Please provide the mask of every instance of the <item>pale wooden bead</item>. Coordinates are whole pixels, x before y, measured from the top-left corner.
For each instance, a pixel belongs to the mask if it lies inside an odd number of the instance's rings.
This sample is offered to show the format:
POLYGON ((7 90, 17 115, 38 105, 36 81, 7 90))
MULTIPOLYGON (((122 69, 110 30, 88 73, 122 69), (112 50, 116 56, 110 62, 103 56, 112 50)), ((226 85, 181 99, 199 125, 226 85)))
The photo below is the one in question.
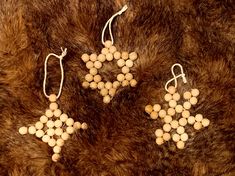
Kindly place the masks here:
POLYGON ((89 82, 93 81, 93 75, 89 74, 87 74, 85 75, 85 79, 88 83, 89 82))
POLYGON ((125 76, 125 79, 129 81, 133 79, 133 75, 131 73, 127 73, 125 76))
POLYGON ((94 66, 96 69, 100 69, 102 67, 102 63, 100 61, 96 61, 94 62, 94 66))
POLYGON ((111 82, 106 82, 105 85, 106 90, 107 89, 111 89, 113 85, 111 82))
POLYGON ((112 61, 113 59, 113 54, 112 53, 108 53, 106 56, 106 60, 108 61, 112 61))
POLYGON ((46 143, 48 143, 50 139, 50 136, 49 135, 45 135, 42 137, 42 141, 46 143))
POLYGON ((192 89, 191 92, 192 96, 197 97, 199 94, 200 93, 198 89, 192 89))
POLYGON ((88 84, 90 83, 86 81, 82 83, 82 87, 86 89, 88 88, 90 84, 88 84))
POLYGON ((64 122, 68 119, 68 115, 67 114, 63 114, 60 116, 60 120, 63 122, 64 122))
POLYGON ((76 130, 81 128, 81 123, 79 122, 75 122, 73 125, 74 129, 76 130))
POLYGON ((53 152, 56 153, 60 153, 61 151, 61 147, 60 146, 56 146, 53 148, 53 152))
POLYGON ((128 86, 130 83, 128 82, 130 81, 124 80, 122 82, 122 87, 128 86))
POLYGON ((107 95, 103 97, 103 102, 105 103, 109 103, 111 100, 110 96, 108 95, 107 95))
POLYGON ((165 101, 170 102, 168 101, 172 100, 172 95, 168 93, 167 94, 166 93, 164 97, 165 101))
POLYGON ((164 118, 166 115, 166 111, 164 110, 160 110, 159 113, 159 117, 164 118))
POLYGON ((115 46, 111 46, 109 49, 109 52, 113 54, 113 52, 114 54, 117 50, 115 46))
POLYGON ((99 89, 103 89, 105 84, 104 82, 98 82, 97 87, 99 89))
POLYGON ((174 94, 176 92, 176 88, 173 86, 169 86, 168 91, 170 94, 174 94))
POLYGON ((66 121, 66 125, 68 126, 72 126, 74 124, 74 120, 72 118, 68 118, 66 121))
POLYGON ((121 56, 122 58, 122 59, 126 60, 130 57, 129 56, 128 52, 122 52, 121 56))
POLYGON ((167 114, 164 118, 164 122, 166 123, 170 123, 172 121, 172 117, 168 115, 167 114))
POLYGON ((120 82, 119 81, 115 81, 114 80, 113 85, 112 87, 116 89, 120 86, 120 82))
POLYGON ((203 117, 203 115, 201 114, 197 114, 195 117, 195 121, 200 122, 202 121, 203 117))
POLYGON ((176 145, 178 149, 184 149, 185 145, 186 144, 182 141, 178 141, 176 145))
POLYGON ((177 104, 178 103, 174 100, 170 100, 169 103, 169 105, 171 108, 175 108, 177 104))
POLYGON ((161 129, 157 129, 155 132, 155 136, 158 137, 162 137, 163 133, 163 130, 161 129))
POLYGON ((183 134, 185 131, 184 127, 180 126, 179 126, 176 131, 177 131, 178 134, 183 134))
POLYGON ((121 57, 121 53, 117 51, 114 53, 114 58, 116 59, 120 59, 121 57))
POLYGON ((56 140, 52 138, 48 141, 48 145, 52 147, 54 147, 56 143, 56 140))
POLYGON ((113 97, 115 95, 116 91, 116 89, 115 88, 111 88, 110 90, 109 88, 109 95, 113 97))
POLYGON ((94 78, 94 80, 96 83, 101 82, 102 79, 100 75, 95 75, 94 78))
POLYGON ((193 98, 189 98, 191 99, 189 100, 192 105, 196 105, 198 101, 196 97, 191 97, 193 98))
POLYGON ((177 129, 179 125, 177 120, 172 120, 174 121, 170 121, 172 122, 170 123, 172 128, 175 129, 177 129))
POLYGON ((172 139, 174 142, 178 142, 180 139, 180 135, 176 133, 172 135, 172 139))
POLYGON ((153 107, 153 110, 157 112, 159 112, 161 110, 161 106, 159 104, 155 104, 153 107))
POLYGON ((53 154, 52 156, 52 160, 53 162, 57 162, 59 160, 60 156, 59 154, 53 154))
POLYGON ((24 126, 19 128, 19 133, 22 135, 27 134, 28 130, 28 128, 24 126))
POLYGON ((110 40, 106 40, 104 43, 104 45, 106 48, 110 48, 112 46, 112 42, 110 40))
POLYGON ((48 109, 47 111, 46 109, 45 115, 50 118, 53 117, 53 113, 52 110, 48 109))
POLYGON ((164 142, 163 138, 159 137, 160 138, 156 138, 156 144, 158 145, 162 145, 164 142))
POLYGON ((151 119, 157 119, 158 115, 158 113, 156 111, 152 111, 150 115, 151 119))
POLYGON ((175 115, 175 109, 173 108, 168 108, 167 113, 168 115, 173 116, 175 115))
POLYGON ((75 133, 74 132, 74 128, 71 126, 70 126, 66 128, 66 132, 69 134, 75 133))
POLYGON ((177 113, 182 113, 183 109, 183 106, 181 105, 176 105, 175 110, 177 113))
POLYGON ((55 135, 59 136, 62 135, 63 131, 62 128, 56 128, 54 132, 55 134, 55 135))
POLYGON ((183 135, 182 133, 180 137, 182 141, 187 141, 188 139, 188 134, 187 133, 183 133, 183 135))
POLYGON ((97 60, 97 54, 94 53, 90 55, 90 59, 93 63, 94 62, 97 60))
POLYGON ((87 123, 82 123, 81 126, 82 129, 85 130, 89 127, 88 126, 87 123))
POLYGON ((125 65, 130 68, 133 67, 134 64, 132 60, 128 59, 128 61, 127 59, 125 65))
POLYGON ((54 102, 50 104, 49 107, 51 110, 56 110, 58 108, 58 104, 54 102))
POLYGON ((186 126, 187 122, 187 119, 183 118, 180 118, 179 121, 179 125, 184 126, 186 126))
POLYGON ((54 126, 57 128, 61 127, 62 125, 62 121, 61 120, 57 120, 54 122, 54 126))
POLYGON ((58 140, 57 138, 56 145, 61 147, 62 146, 64 145, 64 140, 60 138, 58 140))
POLYGON ((109 89, 103 88, 100 90, 100 94, 103 96, 104 96, 108 95, 109 91, 107 90, 109 89))
POLYGON ((184 109, 186 109, 187 110, 191 108, 191 103, 187 101, 186 102, 185 101, 183 105, 184 109))
POLYGON ((130 80, 130 85, 131 87, 135 87, 137 85, 137 81, 135 79, 131 79, 133 80, 130 80))
POLYGON ((96 75, 98 72, 99 71, 95 68, 91 68, 89 72, 91 75, 96 75))
MULTIPOLYGON (((94 90, 95 89, 97 88, 97 83, 95 82, 91 82, 90 84, 90 88, 94 90)), ((96 74, 96 76, 97 76, 97 75, 96 74)))
POLYGON ((122 68, 122 73, 125 74, 129 73, 130 71, 129 67, 125 66, 123 67, 122 68))
POLYGON ((69 139, 69 134, 67 132, 63 132, 65 133, 62 133, 61 138, 61 139, 65 140, 64 141, 69 139))
POLYGON ((191 97, 192 96, 190 92, 186 91, 183 95, 184 99, 189 100, 191 97))
POLYGON ((120 67, 123 67, 125 64, 125 60, 124 59, 120 59, 117 61, 117 65, 120 67))
POLYGON ((97 58, 98 61, 103 62, 107 59, 106 58, 104 54, 99 54, 97 58))
POLYGON ((63 112, 59 109, 56 109, 54 112, 54 116, 56 117, 60 117, 60 116, 62 113, 63 112))
POLYGON ((44 115, 40 117, 40 121, 43 123, 46 123, 48 121, 48 117, 44 115))
POLYGON ((134 60, 138 59, 136 58, 138 57, 136 52, 132 52, 129 54, 129 58, 134 61, 134 60))
POLYGON ((190 112, 188 110, 184 110, 182 113, 182 117, 187 118, 190 116, 190 112))
POLYGON ((36 130, 36 135, 35 133, 36 137, 41 138, 43 135, 44 137, 44 131, 40 130, 38 130, 37 132, 36 130))
POLYGON ((202 126, 201 122, 195 122, 194 125, 194 129, 199 130, 203 127, 202 126))
POLYGON ((94 67, 94 63, 92 61, 88 61, 86 64, 87 69, 90 69, 94 67))
POLYGON ((35 134, 36 133, 36 129, 35 126, 30 126, 28 129, 28 133, 31 134, 35 134))
POLYGON ((117 80, 120 82, 124 81, 125 79, 125 78, 124 74, 118 74, 117 76, 117 80))
POLYGON ((39 120, 38 123, 37 121, 35 125, 36 129, 41 130, 43 127, 43 122, 42 124, 39 120))
POLYGON ((153 111, 153 109, 152 105, 146 105, 145 108, 145 112, 149 114, 153 111))
POLYGON ((188 123, 192 125, 195 123, 195 118, 193 116, 189 116, 191 117, 188 117, 188 123))
POLYGON ((51 94, 49 97, 49 101, 51 102, 55 102, 57 99, 57 98, 55 94, 51 94))
POLYGON ((84 62, 88 62, 90 58, 89 59, 89 55, 85 53, 85 54, 82 55, 81 58, 83 61, 84 62))
POLYGON ((109 52, 108 48, 103 48, 101 51, 101 53, 105 55, 109 53, 109 52))
POLYGON ((49 136, 53 136, 55 134, 55 130, 53 128, 49 128, 47 131, 47 135, 49 136))
POLYGON ((178 93, 174 93, 172 97, 174 99, 172 100, 179 101, 180 99, 180 94, 178 93))
POLYGON ((163 136, 163 140, 165 141, 169 141, 171 139, 171 135, 168 133, 164 133, 163 136))
POLYGON ((163 125, 163 129, 165 132, 169 132, 171 129, 171 125, 169 124, 165 124, 163 125))
POLYGON ((203 118, 201 124, 202 122, 202 126, 205 127, 209 126, 210 122, 210 120, 206 118, 203 118))
POLYGON ((51 120, 49 120, 46 124, 48 128, 53 128, 54 126, 54 122, 51 120))

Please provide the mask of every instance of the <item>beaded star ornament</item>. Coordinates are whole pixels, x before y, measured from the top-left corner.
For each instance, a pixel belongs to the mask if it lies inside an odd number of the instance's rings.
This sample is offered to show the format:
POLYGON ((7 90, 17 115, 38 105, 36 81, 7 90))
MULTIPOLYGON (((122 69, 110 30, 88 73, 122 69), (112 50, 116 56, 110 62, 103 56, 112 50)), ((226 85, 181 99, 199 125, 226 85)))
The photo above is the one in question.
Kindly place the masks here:
POLYGON ((130 73, 132 66, 133 68, 134 62, 138 58, 136 52, 127 53, 126 51, 122 52, 118 51, 114 45, 114 41, 112 33, 111 26, 113 20, 116 16, 120 15, 127 10, 126 4, 122 9, 112 16, 106 23, 103 29, 102 34, 102 43, 104 47, 99 54, 94 53, 90 55, 86 54, 86 53, 81 56, 82 61, 87 64, 85 65, 89 71, 85 76, 84 82, 82 84, 84 88, 98 89, 100 93, 103 97, 103 103, 109 103, 115 95, 118 88, 127 86, 136 87, 137 82, 134 78, 132 73, 130 73), (114 76, 117 78, 115 82, 109 81, 105 81, 102 77, 99 72, 105 62, 112 62, 114 59, 116 63, 120 69, 120 73, 114 76), (104 41, 104 37, 105 31, 109 26, 109 32, 111 40, 104 41))
POLYGON ((63 57, 67 54, 67 49, 62 49, 61 47, 62 53, 60 56, 52 53, 49 54, 46 58, 44 66, 44 73, 43 92, 47 99, 48 98, 50 102, 49 107, 50 108, 46 109, 45 114, 40 117, 40 120, 33 124, 28 125, 28 127, 24 126, 19 128, 19 132, 21 135, 30 134, 34 135, 53 148, 53 150, 52 161, 56 162, 59 160, 60 156, 61 148, 64 144, 64 141, 68 140, 70 136, 71 135, 77 131, 75 130, 82 129, 87 129, 87 124, 85 123, 76 122, 71 118, 69 118, 67 114, 62 112, 59 108, 57 103, 56 102, 59 97, 60 97, 62 90, 64 78, 64 72, 62 62, 63 57), (61 75, 61 80, 60 85, 59 92, 56 96, 56 94, 52 94, 48 95, 46 92, 47 69, 47 63, 50 56, 53 56, 59 59, 60 63, 61 75))
POLYGON ((175 142, 178 149, 182 149, 185 148, 185 143, 189 137, 185 127, 190 124, 195 130, 199 130, 203 127, 207 127, 210 123, 209 119, 204 118, 202 114, 196 114, 194 117, 190 112, 191 107, 197 104, 199 94, 199 90, 195 88, 184 92, 182 97, 177 91, 177 79, 181 77, 184 83, 187 83, 187 80, 183 71, 183 67, 177 63, 172 66, 171 70, 173 78, 168 81, 165 85, 165 89, 167 93, 165 94, 164 99, 167 103, 163 108, 160 104, 148 105, 145 108, 145 112, 149 114, 151 119, 155 120, 160 117, 164 124, 162 129, 156 129, 155 133, 156 139, 156 143, 161 146, 165 141, 169 141, 171 138, 175 142), (176 76, 174 72, 174 69, 177 65, 180 69, 182 73, 176 76), (174 86, 167 86, 174 80, 174 86))

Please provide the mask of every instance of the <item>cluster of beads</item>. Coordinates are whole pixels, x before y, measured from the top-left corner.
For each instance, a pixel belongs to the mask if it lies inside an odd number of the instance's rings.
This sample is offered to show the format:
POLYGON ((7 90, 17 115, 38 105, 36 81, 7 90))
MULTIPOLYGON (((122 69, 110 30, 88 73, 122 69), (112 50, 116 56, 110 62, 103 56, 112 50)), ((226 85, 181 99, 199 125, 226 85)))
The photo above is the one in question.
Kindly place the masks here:
POLYGON ((100 94, 103 96, 103 102, 105 103, 109 103, 116 93, 117 88, 120 86, 124 87, 130 85, 131 87, 135 87, 137 83, 130 71, 134 64, 134 62, 137 58, 137 54, 134 52, 129 53, 127 52, 121 52, 117 51, 116 47, 112 45, 111 41, 107 40, 104 45, 106 46, 101 50, 101 54, 98 55, 94 53, 90 55, 87 54, 83 54, 81 58, 86 65, 87 69, 89 69, 89 74, 86 74, 85 79, 85 80, 82 84, 84 88, 99 89, 100 94), (116 77, 117 80, 113 82, 108 81, 106 82, 103 81, 101 76, 98 72, 98 70, 102 68, 103 62, 108 61, 113 61, 114 59, 117 61, 117 65, 121 68, 122 73, 118 74, 116 77))
POLYGON ((176 92, 176 88, 172 86, 171 85, 168 89, 169 93, 165 94, 164 99, 164 100, 168 102, 168 107, 167 111, 161 108, 162 107, 158 104, 153 105, 147 105, 145 108, 145 112, 146 112, 150 115, 151 119, 158 119, 158 115, 164 122, 162 129, 157 129, 155 132, 156 138, 156 142, 158 145, 162 145, 165 141, 169 141, 171 138, 176 144, 177 148, 182 149, 185 147, 185 143, 188 139, 188 135, 185 130, 185 126, 188 124, 193 125, 194 129, 199 130, 203 127, 207 127, 208 126, 210 122, 207 118, 203 118, 202 114, 198 114, 194 116, 191 115, 189 109, 190 109, 192 105, 196 105, 198 101, 196 97, 200 94, 198 89, 192 89, 190 93, 189 91, 183 93, 184 102, 183 105, 182 105, 177 102, 181 99, 180 93, 176 92), (180 118, 177 120, 173 120, 173 116, 177 114, 177 113, 180 114, 180 118))
POLYGON ((58 110, 58 105, 56 102, 56 95, 52 93, 49 97, 50 102, 49 109, 46 110, 45 115, 44 115, 40 117, 40 121, 37 122, 33 125, 29 127, 25 127, 25 126, 19 128, 19 132, 22 136, 28 133, 34 135, 39 138, 44 142, 48 144, 49 146, 53 148, 54 155, 53 153, 52 158, 52 159, 55 163, 60 157, 61 148, 64 144, 64 141, 68 140, 71 134, 73 134, 76 130, 80 129, 84 129, 84 131, 88 127, 86 123, 74 122, 73 118, 69 118, 67 114, 63 113, 59 108, 58 110))

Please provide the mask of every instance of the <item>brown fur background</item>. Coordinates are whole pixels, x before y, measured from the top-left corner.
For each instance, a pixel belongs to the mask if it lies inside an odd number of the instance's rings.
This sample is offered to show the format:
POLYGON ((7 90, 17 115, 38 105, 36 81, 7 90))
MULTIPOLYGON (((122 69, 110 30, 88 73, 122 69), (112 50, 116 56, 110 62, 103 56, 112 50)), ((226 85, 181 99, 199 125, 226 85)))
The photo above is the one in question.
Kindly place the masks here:
MULTIPOLYGON (((231 0, 164 0, 133 0, 129 1, 123 0, 30 0, 0 0, 0 175, 21 176, 129 176, 184 176, 188 175, 199 176, 235 176, 235 171, 235 77, 235 1, 231 0), (158 120, 154 121, 150 120, 144 112, 145 105, 149 103, 162 103, 165 92, 164 87, 165 82, 171 77, 170 68, 176 62, 182 63, 188 79, 188 85, 179 84, 180 89, 196 88, 200 90, 199 102, 192 112, 199 113, 210 119, 211 123, 209 127, 198 132, 191 130, 189 139, 184 150, 177 150, 173 142, 158 147, 155 143, 154 130, 162 125, 158 120), (59 101, 60 108, 76 120, 87 122, 89 126, 88 130, 75 133, 71 139, 67 141, 62 149, 62 159, 57 163, 53 163, 51 159, 52 151, 46 144, 30 135, 21 136, 18 132, 18 127, 36 122, 48 106, 49 102, 44 96, 42 90, 44 60, 48 53, 53 52, 60 54, 60 47, 68 47, 68 55, 64 58, 65 80, 62 95, 59 101), (140 57, 132 70, 138 82, 138 86, 134 88, 125 87, 120 90, 108 106, 102 102, 102 98, 97 91, 82 88, 81 84, 87 70, 80 58, 83 53, 99 52, 102 48, 101 37, 102 28, 109 17, 121 8, 126 3, 130 8, 112 24, 115 40, 115 46, 122 51, 136 51, 140 57)), ((46 88, 50 92, 57 92, 60 79, 59 63, 55 59, 49 63, 49 81, 46 88)), ((116 74, 120 70, 114 65, 105 65, 103 72, 105 79, 112 79, 110 72, 116 74)))

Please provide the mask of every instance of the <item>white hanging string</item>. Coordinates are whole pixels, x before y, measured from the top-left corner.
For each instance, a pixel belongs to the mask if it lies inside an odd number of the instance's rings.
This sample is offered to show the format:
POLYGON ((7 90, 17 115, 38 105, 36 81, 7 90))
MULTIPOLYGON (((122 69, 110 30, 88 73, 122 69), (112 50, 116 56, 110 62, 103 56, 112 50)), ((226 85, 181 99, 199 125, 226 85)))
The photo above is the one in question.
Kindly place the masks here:
POLYGON ((172 79, 168 80, 166 84, 165 85, 165 89, 168 93, 169 92, 167 88, 169 83, 171 83, 173 80, 175 85, 174 86, 176 89, 177 87, 177 79, 181 77, 182 77, 184 83, 187 83, 187 80, 184 73, 182 65, 178 63, 177 63, 173 65, 172 64, 171 70, 173 77, 172 79), (176 76, 174 72, 174 69, 176 66, 180 67, 181 72, 182 73, 176 76))
POLYGON ((128 6, 127 5, 123 6, 123 8, 112 16, 106 23, 102 31, 102 40, 103 46, 105 42, 104 39, 104 35, 107 27, 109 24, 109 33, 111 40, 112 44, 114 44, 114 40, 113 38, 112 31, 111 27, 112 27, 111 25, 113 20, 116 16, 120 15, 127 10, 128 6))
POLYGON ((62 61, 63 57, 67 54, 67 48, 63 49, 62 47, 61 49, 62 53, 61 55, 57 55, 53 53, 48 54, 45 60, 44 67, 44 75, 43 88, 43 92, 46 97, 49 98, 49 96, 46 92, 46 88, 47 72, 47 64, 50 56, 53 56, 59 59, 60 61, 61 77, 61 79, 59 91, 56 97, 58 99, 60 97, 62 90, 64 78, 64 73, 62 61))

